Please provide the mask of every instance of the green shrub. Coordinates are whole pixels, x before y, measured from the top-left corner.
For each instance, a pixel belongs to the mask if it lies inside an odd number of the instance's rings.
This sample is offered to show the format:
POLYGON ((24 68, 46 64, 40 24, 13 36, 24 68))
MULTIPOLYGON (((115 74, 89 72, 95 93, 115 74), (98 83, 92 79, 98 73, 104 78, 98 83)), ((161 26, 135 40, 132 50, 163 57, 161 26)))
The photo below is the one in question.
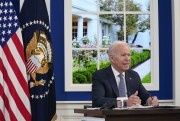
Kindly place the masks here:
POLYGON ((133 50, 131 52, 131 62, 130 67, 132 68, 141 63, 149 59, 150 57, 150 51, 148 50, 143 50, 143 52, 139 53, 133 50))
POLYGON ((86 70, 91 73, 95 72, 97 69, 97 64, 95 63, 91 63, 90 65, 86 67, 86 70))
POLYGON ((132 56, 131 59, 130 68, 134 67, 134 60, 132 56))
POLYGON ((150 51, 149 50, 145 50, 141 53, 141 57, 142 61, 144 61, 150 58, 150 51))
POLYGON ((76 75, 73 74, 73 84, 78 84, 79 83, 77 79, 76 80, 76 75))
POLYGON ((106 61, 101 61, 100 64, 100 69, 108 67, 110 65, 110 61, 108 60, 104 60, 106 61))
POLYGON ((92 81, 92 73, 91 73, 88 71, 82 71, 81 73, 86 77, 87 81, 87 83, 91 83, 92 81))
POLYGON ((132 57, 136 52, 133 50, 132 49, 130 53, 131 55, 132 57))
POLYGON ((81 83, 82 84, 87 83, 87 78, 82 74, 80 73, 82 72, 76 71, 78 72, 74 72, 73 75, 73 83, 77 84, 75 83, 81 83))

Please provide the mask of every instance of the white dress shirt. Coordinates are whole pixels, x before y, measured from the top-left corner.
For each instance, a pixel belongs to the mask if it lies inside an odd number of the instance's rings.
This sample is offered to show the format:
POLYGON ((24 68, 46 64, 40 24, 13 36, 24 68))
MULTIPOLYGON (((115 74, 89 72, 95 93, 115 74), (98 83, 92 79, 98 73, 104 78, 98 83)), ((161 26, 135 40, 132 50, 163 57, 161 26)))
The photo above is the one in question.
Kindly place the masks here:
MULTIPOLYGON (((120 79, 119 76, 120 73, 115 69, 113 68, 115 67, 111 66, 114 76, 116 80, 117 86, 119 88, 120 79)), ((126 84, 125 76, 125 72, 122 73, 122 74, 125 81, 125 83, 126 84)), ((126 85, 125 84, 125 89, 126 96, 127 98, 127 89, 126 85)))

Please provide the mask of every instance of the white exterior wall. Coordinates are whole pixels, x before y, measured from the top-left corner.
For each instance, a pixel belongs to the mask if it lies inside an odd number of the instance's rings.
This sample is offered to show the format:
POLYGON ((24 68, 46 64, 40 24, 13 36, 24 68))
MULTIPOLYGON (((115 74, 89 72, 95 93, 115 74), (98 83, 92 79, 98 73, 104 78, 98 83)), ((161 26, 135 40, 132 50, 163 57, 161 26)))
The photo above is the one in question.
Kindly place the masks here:
POLYGON ((75 12, 90 11, 97 11, 96 2, 96 0, 72 0, 73 8, 74 8, 73 11, 75 12))

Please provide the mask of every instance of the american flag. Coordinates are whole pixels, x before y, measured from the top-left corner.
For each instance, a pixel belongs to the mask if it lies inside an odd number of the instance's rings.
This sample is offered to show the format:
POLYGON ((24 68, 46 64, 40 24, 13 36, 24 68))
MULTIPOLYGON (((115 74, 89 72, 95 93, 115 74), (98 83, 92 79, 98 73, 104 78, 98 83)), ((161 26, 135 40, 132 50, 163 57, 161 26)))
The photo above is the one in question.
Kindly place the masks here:
POLYGON ((0 0, 0 121, 29 121, 31 120, 30 99, 29 91, 28 87, 26 69, 25 65, 24 50, 21 32, 19 25, 18 17, 17 16, 13 6, 12 2, 8 0, 0 0))

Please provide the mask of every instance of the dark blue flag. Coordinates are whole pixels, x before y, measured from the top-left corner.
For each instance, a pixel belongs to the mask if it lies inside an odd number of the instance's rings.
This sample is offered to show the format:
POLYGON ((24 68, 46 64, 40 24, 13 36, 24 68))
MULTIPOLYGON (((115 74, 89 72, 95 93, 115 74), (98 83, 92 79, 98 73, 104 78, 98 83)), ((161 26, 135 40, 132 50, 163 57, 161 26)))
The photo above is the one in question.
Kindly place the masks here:
POLYGON ((54 116, 55 116, 56 112, 56 107, 55 88, 55 84, 53 72, 53 59, 52 46, 50 32, 49 18, 45 2, 45 0, 25 0, 20 14, 20 23, 22 30, 22 34, 25 47, 26 66, 27 70, 28 78, 28 82, 30 91, 30 95, 32 118, 33 121, 51 121, 54 116))

